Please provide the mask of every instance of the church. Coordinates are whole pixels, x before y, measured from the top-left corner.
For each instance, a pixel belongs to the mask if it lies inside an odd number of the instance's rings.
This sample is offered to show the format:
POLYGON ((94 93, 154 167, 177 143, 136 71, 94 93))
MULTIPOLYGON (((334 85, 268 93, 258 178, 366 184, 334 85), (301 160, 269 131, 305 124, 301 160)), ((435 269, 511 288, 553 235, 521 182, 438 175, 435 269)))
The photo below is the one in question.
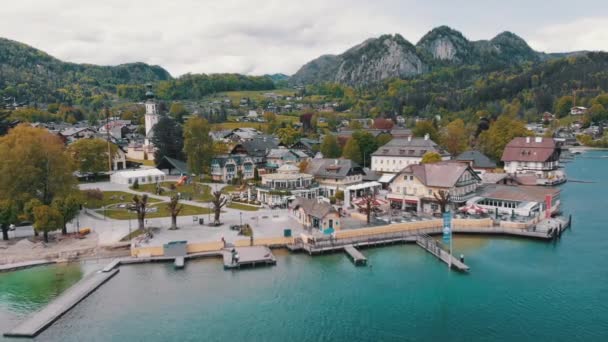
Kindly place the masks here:
POLYGON ((145 123, 145 136, 142 144, 141 142, 134 142, 129 145, 127 151, 127 157, 131 159, 140 160, 154 160, 154 153, 155 149, 152 142, 153 132, 153 128, 158 122, 161 116, 159 113, 158 104, 152 91, 152 84, 146 84, 146 94, 145 92, 146 99, 144 103, 145 107, 145 115, 144 119, 145 123))

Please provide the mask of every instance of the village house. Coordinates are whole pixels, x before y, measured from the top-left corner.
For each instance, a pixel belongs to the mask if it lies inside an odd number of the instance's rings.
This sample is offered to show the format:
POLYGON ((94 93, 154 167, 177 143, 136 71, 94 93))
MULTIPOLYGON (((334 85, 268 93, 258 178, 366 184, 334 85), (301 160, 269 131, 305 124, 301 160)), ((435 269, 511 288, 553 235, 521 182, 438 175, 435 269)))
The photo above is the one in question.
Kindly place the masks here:
POLYGON ((449 161, 427 164, 411 164, 396 175, 390 184, 387 198, 390 202, 392 207, 410 211, 430 213, 436 213, 440 211, 439 198, 441 198, 440 192, 448 193, 450 205, 457 208, 474 196, 481 179, 467 163, 462 163, 449 161))
POLYGON ((405 139, 394 139, 379 148, 372 154, 371 165, 372 170, 385 173, 397 173, 409 165, 419 164, 423 156, 428 152, 435 152, 441 155, 442 160, 450 160, 450 154, 441 148, 426 135, 424 138, 417 138, 409 137, 405 139))
POLYGON ((227 183, 240 176, 245 180, 252 179, 254 176, 255 165, 253 159, 246 155, 243 154, 239 155, 221 155, 213 158, 211 162, 211 174, 212 180, 227 183))
POLYGON ((316 199, 300 198, 296 198, 290 205, 289 209, 290 215, 306 228, 311 229, 316 229, 321 231, 328 230, 337 230, 341 229, 339 212, 329 203, 316 199))
POLYGON ((266 164, 266 155, 273 149, 278 148, 279 144, 279 139, 271 135, 264 135, 260 134, 249 140, 247 140, 235 145, 230 152, 231 155, 247 154, 252 160, 260 172, 265 172, 266 164))
POLYGON ((302 151, 298 150, 281 147, 277 148, 274 148, 269 151, 266 156, 266 170, 275 170, 285 164, 290 164, 294 165, 298 164, 303 161, 310 159, 308 155, 302 151))
POLYGON ((343 191, 349 186, 362 183, 364 174, 363 168, 353 161, 345 159, 315 159, 310 160, 305 172, 314 176, 315 180, 319 183, 322 190, 322 195, 329 197, 335 196, 337 191, 343 191))
POLYGON ((320 143, 318 140, 306 138, 300 138, 297 142, 292 145, 291 148, 294 149, 302 151, 311 157, 314 157, 317 152, 319 151, 320 147, 320 143))
POLYGON ((320 189, 318 183, 315 182, 313 176, 309 174, 301 173, 296 165, 289 164, 285 164, 278 168, 277 173, 266 174, 262 175, 260 185, 256 188, 258 201, 271 206, 282 206, 287 204, 289 200, 301 197, 313 199, 319 196, 320 189))
POLYGON ((488 157, 479 151, 475 150, 470 150, 462 153, 455 158, 456 161, 463 162, 469 164, 474 171, 478 174, 481 175, 488 172, 493 172, 497 168, 497 164, 488 157))
POLYGON ((574 106, 576 107, 572 107, 569 114, 577 116, 578 115, 582 115, 586 114, 588 108, 580 106, 574 106))
POLYGON ((93 128, 89 127, 70 127, 62 130, 58 133, 64 138, 64 141, 70 143, 80 139, 84 139, 93 138, 97 135, 97 131, 93 128))
POLYGON ((550 188, 529 186, 495 185, 486 185, 479 195, 467 201, 467 206, 474 205, 484 208, 491 214, 498 216, 501 215, 531 217, 549 217, 555 213, 559 212, 561 203, 560 196, 560 190, 557 188, 550 188))
POLYGON ((562 183, 567 180, 563 171, 559 169, 559 161, 561 149, 554 139, 541 137, 517 137, 507 144, 502 156, 505 171, 509 174, 518 178, 520 183, 528 185, 553 185, 562 183))

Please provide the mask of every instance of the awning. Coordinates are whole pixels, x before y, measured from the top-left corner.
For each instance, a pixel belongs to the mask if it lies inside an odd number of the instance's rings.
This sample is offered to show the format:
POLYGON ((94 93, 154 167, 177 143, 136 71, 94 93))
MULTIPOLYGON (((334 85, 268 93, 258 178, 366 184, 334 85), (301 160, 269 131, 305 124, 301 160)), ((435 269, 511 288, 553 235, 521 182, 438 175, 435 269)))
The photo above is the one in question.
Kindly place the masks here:
POLYGON ((383 174, 378 180, 378 182, 383 183, 389 183, 398 175, 396 174, 391 174, 385 173, 387 174, 383 174))

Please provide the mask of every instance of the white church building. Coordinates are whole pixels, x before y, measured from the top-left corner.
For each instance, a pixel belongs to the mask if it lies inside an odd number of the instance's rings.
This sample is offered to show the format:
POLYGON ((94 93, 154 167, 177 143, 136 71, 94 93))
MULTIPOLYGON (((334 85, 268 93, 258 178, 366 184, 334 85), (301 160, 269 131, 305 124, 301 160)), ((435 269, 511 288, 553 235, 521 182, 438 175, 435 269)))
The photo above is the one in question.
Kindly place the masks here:
POLYGON ((154 94, 151 89, 152 88, 151 84, 146 84, 147 92, 146 90, 145 113, 144 119, 145 123, 145 138, 143 144, 139 143, 133 143, 128 146, 127 153, 127 158, 138 160, 154 160, 154 153, 155 149, 151 140, 153 136, 153 127, 157 124, 160 119, 160 115, 158 109, 158 103, 156 102, 154 94))

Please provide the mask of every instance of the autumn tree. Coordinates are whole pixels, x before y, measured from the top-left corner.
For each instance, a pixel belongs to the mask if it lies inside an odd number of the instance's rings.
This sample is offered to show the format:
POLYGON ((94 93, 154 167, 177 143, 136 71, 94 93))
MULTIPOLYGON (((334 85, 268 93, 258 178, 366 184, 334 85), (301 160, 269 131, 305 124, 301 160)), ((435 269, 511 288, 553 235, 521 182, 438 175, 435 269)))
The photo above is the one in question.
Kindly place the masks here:
POLYGON ((342 157, 346 159, 349 159, 359 164, 362 162, 362 155, 361 150, 357 141, 354 137, 350 137, 347 142, 344 148, 342 153, 342 157))
POLYGON ((183 122, 183 117, 189 113, 183 104, 184 103, 178 102, 173 102, 170 107, 169 111, 169 115, 175 120, 178 122, 183 122))
POLYGON ((441 156, 439 153, 430 151, 431 152, 426 152, 422 157, 421 164, 428 164, 440 162, 442 161, 442 157, 441 156))
MULTIPOLYGON (((98 138, 92 139, 80 139, 69 145, 68 152, 72 155, 78 170, 82 173, 92 173, 95 178, 98 173, 104 172, 109 170, 108 145, 108 141, 98 138)), ((115 144, 110 143, 110 152, 114 157, 117 153, 118 149, 115 144)))
POLYGON ((470 135, 467 131, 464 121, 461 119, 456 119, 445 126, 441 133, 440 142, 443 147, 452 155, 456 156, 465 151, 468 147, 468 140, 470 135))
POLYGON ((9 240, 8 232, 10 225, 16 223, 18 218, 19 212, 17 205, 13 200, 0 200, 0 227, 2 231, 3 240, 9 240))
POLYGON ((482 152, 494 160, 500 160, 505 147, 513 138, 518 137, 528 136, 532 133, 527 130, 523 122, 505 115, 501 115, 495 122, 491 124, 489 129, 481 133, 478 140, 478 144, 482 152))
POLYGON ((384 145, 391 141, 393 138, 391 134, 385 133, 383 133, 376 136, 376 146, 379 147, 384 145))
POLYGON ((75 195, 71 194, 63 198, 64 197, 55 198, 52 203, 52 207, 55 208, 60 215, 61 220, 61 224, 62 234, 67 234, 67 223, 73 220, 77 216, 80 209, 80 200, 75 195))
POLYGON ((373 127, 377 129, 387 130, 391 130, 393 128, 394 124, 394 123, 392 120, 383 118, 375 118, 374 121, 373 127))
POLYGON ((184 139, 184 152, 186 156, 189 170, 194 174, 201 175, 210 168, 211 161, 214 155, 214 147, 213 140, 209 134, 210 130, 210 126, 206 120, 200 117, 192 117, 185 123, 183 131, 184 139))
POLYGON ((366 215, 367 222, 368 226, 371 222, 371 216, 374 211, 379 207, 378 201, 376 199, 376 192, 374 191, 369 191, 361 197, 361 206, 366 215))
POLYGON ((183 205, 179 204, 179 198, 177 195, 173 195, 170 201, 167 205, 167 207, 170 213, 171 217, 171 226, 170 230, 174 230, 178 229, 177 224, 177 217, 179 214, 183 209, 183 205))
POLYGON ((321 144, 320 148, 320 152, 323 154, 324 158, 336 158, 340 157, 341 153, 341 149, 338 143, 336 136, 332 134, 326 134, 321 144))
POLYGON ((567 116, 570 112, 571 108, 573 107, 574 101, 573 97, 571 96, 562 96, 556 101, 555 105, 554 110, 556 114, 559 118, 567 116))
POLYGON ((307 169, 310 164, 309 160, 308 159, 304 159, 302 160, 301 160, 298 166, 301 173, 305 173, 307 169))
POLYGON ((55 135, 44 129, 32 127, 28 125, 20 125, 11 129, 7 135, 0 138, 0 183, 0 199, 9 199, 17 201, 21 205, 34 198, 46 205, 50 205, 55 196, 62 196, 72 193, 76 186, 76 179, 73 174, 75 168, 71 156, 67 153, 61 140, 55 135))
POLYGON ((45 205, 40 205, 34 208, 33 207, 34 219, 34 227, 38 232, 42 232, 43 234, 44 241, 48 243, 48 233, 56 230, 60 228, 62 219, 61 215, 57 209, 51 206, 45 205))
POLYGON ((281 128, 276 130, 276 134, 277 136, 280 140, 282 144, 286 146, 290 146, 296 143, 300 137, 300 132, 294 128, 290 126, 286 126, 288 127, 281 128))
POLYGON ((439 141, 439 133, 433 122, 429 120, 421 120, 416 122, 415 126, 412 131, 413 135, 417 137, 423 137, 428 134, 430 139, 435 142, 439 141))
POLYGON ((221 224, 220 219, 221 209, 227 204, 228 200, 228 198, 219 191, 214 191, 213 194, 212 200, 211 202, 213 206, 214 210, 214 225, 219 225, 221 224))
POLYGON ((175 120, 166 116, 162 116, 156 125, 152 129, 152 134, 151 141, 155 148, 154 157, 155 161, 159 162, 166 156, 174 159, 183 160, 184 138, 181 125, 175 120))

